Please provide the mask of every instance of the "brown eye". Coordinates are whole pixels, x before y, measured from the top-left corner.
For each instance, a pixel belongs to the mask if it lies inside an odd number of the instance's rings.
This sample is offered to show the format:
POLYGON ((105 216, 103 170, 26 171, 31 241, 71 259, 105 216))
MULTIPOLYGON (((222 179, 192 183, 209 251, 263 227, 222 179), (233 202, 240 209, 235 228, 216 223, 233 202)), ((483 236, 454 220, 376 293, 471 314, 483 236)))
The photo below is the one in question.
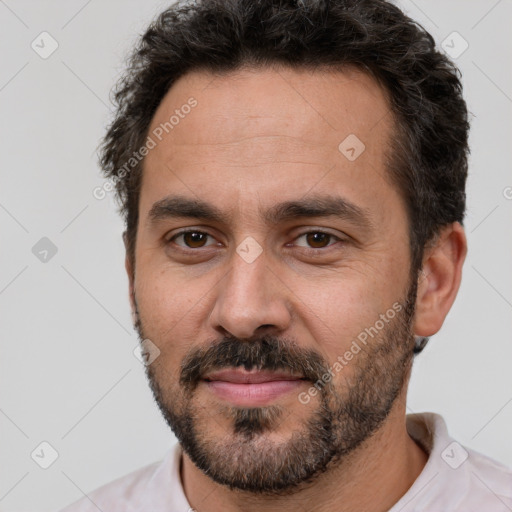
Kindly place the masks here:
POLYGON ((305 235, 307 243, 313 248, 322 248, 328 246, 332 236, 326 233, 320 232, 310 232, 305 235))
POLYGON ((204 232, 191 230, 179 233, 172 237, 170 240, 180 247, 193 249, 205 247, 213 244, 214 240, 211 236, 204 232), (211 238, 210 241, 207 239, 211 238))
POLYGON ((189 233, 184 233, 183 238, 186 245, 193 248, 203 247, 206 242, 208 234, 197 232, 187 232, 189 233))

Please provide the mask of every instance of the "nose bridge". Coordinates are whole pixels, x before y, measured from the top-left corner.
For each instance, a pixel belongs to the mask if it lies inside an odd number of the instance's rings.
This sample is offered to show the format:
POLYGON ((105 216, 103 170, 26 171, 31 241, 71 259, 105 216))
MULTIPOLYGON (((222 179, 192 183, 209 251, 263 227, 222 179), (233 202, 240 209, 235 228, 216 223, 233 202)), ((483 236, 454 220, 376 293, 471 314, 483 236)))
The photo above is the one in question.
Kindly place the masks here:
POLYGON ((278 330, 283 330, 288 326, 290 318, 284 289, 278 283, 276 278, 270 269, 268 259, 262 250, 256 255, 255 247, 251 247, 251 240, 240 244, 231 259, 229 271, 220 285, 211 316, 211 320, 214 328, 227 331, 232 335, 239 338, 249 338, 254 335, 257 329, 262 326, 271 326, 278 330))

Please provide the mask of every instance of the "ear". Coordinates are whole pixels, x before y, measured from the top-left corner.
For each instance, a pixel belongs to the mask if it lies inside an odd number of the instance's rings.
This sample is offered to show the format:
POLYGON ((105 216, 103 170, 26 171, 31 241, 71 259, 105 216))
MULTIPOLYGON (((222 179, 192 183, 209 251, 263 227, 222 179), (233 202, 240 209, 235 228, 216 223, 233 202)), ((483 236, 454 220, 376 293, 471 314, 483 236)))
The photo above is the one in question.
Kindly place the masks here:
POLYGON ((418 286, 414 324, 414 335, 428 337, 439 331, 455 299, 460 285, 463 265, 467 251, 467 242, 464 230, 460 223, 456 222, 443 228, 433 246, 427 246, 424 255, 422 269, 418 278, 418 286))
POLYGON ((130 255, 129 246, 126 230, 123 234, 123 240, 125 247, 125 267, 127 274, 129 282, 129 296, 132 319, 133 326, 137 324, 137 311, 135 302, 134 283, 134 263, 130 255))

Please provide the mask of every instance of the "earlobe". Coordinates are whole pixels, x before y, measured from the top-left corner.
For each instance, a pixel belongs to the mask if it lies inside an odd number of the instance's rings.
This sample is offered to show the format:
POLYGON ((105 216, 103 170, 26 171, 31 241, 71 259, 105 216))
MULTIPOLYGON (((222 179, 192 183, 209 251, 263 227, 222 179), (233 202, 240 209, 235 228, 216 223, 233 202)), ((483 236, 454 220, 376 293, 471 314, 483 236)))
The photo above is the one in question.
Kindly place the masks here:
POLYGON ((418 277, 418 286, 414 327, 414 335, 428 337, 439 331, 456 297, 460 284, 463 265, 467 251, 467 243, 463 227, 456 222, 441 229, 439 236, 433 245, 425 249, 422 270, 418 277))

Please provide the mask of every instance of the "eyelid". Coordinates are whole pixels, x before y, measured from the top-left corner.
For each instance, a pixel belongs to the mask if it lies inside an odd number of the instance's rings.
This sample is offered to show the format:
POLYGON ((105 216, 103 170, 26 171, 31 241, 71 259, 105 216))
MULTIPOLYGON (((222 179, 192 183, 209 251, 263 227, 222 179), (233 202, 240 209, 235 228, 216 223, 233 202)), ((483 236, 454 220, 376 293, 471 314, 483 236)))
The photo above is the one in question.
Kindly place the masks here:
MULTIPOLYGON (((202 229, 197 228, 193 228, 187 227, 189 228, 184 228, 175 233, 169 237, 165 237, 165 243, 167 244, 175 241, 175 239, 179 237, 188 233, 200 233, 205 235, 215 240, 218 240, 213 235, 202 229)), ((209 247, 217 244, 209 244, 205 246, 196 249, 183 246, 179 244, 175 244, 179 247, 185 249, 196 250, 205 247, 209 247)))
POLYGON ((334 233, 327 228, 312 228, 305 231, 301 231, 296 234, 293 238, 294 241, 301 237, 314 233, 320 233, 324 235, 330 236, 330 237, 340 241, 347 241, 350 237, 344 233, 338 232, 334 233))
MULTIPOLYGON (((322 233, 334 239, 334 243, 329 243, 327 246, 318 248, 296 245, 291 243, 285 245, 288 246, 295 245, 296 247, 300 247, 305 250, 312 251, 325 251, 330 247, 334 245, 338 242, 348 241, 346 236, 339 236, 331 232, 324 228, 314 228, 303 231, 293 237, 293 241, 313 233, 322 233)), ((204 229, 200 228, 188 227, 180 230, 169 237, 165 237, 165 243, 167 244, 175 241, 178 237, 192 232, 195 233, 201 233, 217 241, 217 244, 213 243, 197 248, 191 248, 177 244, 177 246, 186 250, 196 251, 203 248, 220 244, 216 237, 204 229)))

